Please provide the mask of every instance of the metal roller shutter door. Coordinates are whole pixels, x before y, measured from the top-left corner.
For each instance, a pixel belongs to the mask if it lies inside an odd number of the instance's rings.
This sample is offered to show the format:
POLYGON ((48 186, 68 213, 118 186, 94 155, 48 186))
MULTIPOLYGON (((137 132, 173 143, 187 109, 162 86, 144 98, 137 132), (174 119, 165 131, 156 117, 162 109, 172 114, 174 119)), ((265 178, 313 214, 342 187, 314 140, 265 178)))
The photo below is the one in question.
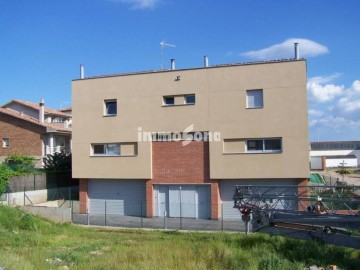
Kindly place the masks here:
POLYGON ((88 188, 89 206, 89 212, 92 214, 105 214, 105 201, 106 203, 106 214, 114 214, 128 216, 142 216, 145 212, 145 200, 146 194, 145 185, 145 181, 141 180, 112 180, 90 179, 88 188))
POLYGON ((233 197, 235 190, 235 185, 274 185, 272 186, 280 185, 297 185, 297 181, 294 179, 285 179, 279 180, 273 179, 275 180, 221 180, 220 187, 220 194, 222 202, 222 208, 223 210, 222 215, 224 219, 242 219, 238 209, 233 208, 234 204, 233 197))

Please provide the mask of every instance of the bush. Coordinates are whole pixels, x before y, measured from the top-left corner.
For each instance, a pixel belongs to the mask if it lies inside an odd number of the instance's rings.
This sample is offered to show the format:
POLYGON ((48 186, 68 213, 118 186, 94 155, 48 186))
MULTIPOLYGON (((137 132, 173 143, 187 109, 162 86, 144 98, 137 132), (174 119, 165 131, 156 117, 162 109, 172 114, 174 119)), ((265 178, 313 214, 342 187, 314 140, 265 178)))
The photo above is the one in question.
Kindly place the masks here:
POLYGON ((9 167, 15 171, 20 172, 30 172, 34 170, 35 165, 34 158, 28 156, 16 154, 10 154, 5 160, 5 164, 9 167))
POLYGON ((11 154, 6 158, 4 163, 0 165, 0 195, 4 193, 6 191, 8 184, 8 179, 13 176, 28 175, 26 174, 34 173, 36 172, 34 168, 35 164, 33 158, 28 156, 15 154, 11 154))

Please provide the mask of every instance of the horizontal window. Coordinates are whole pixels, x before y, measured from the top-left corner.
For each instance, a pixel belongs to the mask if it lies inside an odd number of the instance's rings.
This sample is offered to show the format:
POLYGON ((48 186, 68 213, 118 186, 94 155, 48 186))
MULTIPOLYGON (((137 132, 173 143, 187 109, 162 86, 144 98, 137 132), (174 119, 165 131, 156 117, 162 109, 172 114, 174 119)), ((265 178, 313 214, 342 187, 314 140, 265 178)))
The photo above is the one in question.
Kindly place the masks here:
POLYGON ((246 152, 251 152, 255 153, 260 152, 281 152, 282 150, 282 142, 281 138, 268 138, 266 139, 247 139, 246 142, 246 152))
POLYGON ((94 156, 133 156, 137 155, 137 143, 107 143, 102 144, 98 143, 100 144, 92 144, 91 147, 91 155, 94 156))
POLYGON ((196 101, 195 96, 195 94, 188 94, 186 95, 181 95, 167 96, 163 96, 163 101, 162 105, 165 106, 171 106, 190 105, 194 105, 196 101))
POLYGON ((117 100, 105 100, 104 103, 104 115, 109 116, 113 116, 117 115, 117 100))
POLYGON ((244 139, 224 139, 223 144, 223 154, 231 154, 252 153, 274 153, 282 151, 282 139, 280 138, 253 139, 244 139))
POLYGON ((4 148, 8 148, 10 146, 10 142, 9 138, 3 138, 2 141, 2 147, 4 148))

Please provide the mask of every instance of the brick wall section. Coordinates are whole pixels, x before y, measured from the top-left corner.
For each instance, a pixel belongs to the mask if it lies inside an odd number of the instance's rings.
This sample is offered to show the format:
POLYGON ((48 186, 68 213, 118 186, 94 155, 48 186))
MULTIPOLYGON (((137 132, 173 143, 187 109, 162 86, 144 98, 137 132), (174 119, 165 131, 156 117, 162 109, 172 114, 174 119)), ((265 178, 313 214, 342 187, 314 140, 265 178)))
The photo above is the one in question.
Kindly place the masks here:
POLYGON ((219 181, 210 179, 209 168, 209 142, 200 142, 194 141, 184 147, 181 142, 153 142, 152 147, 152 160, 153 178, 146 183, 146 192, 147 216, 153 216, 153 199, 154 195, 153 184, 210 184, 211 188, 211 217, 215 219, 219 218, 220 213, 218 207, 220 203, 219 192, 219 181))
POLYGON ((80 213, 84 214, 87 213, 88 209, 88 179, 79 179, 79 203, 80 213))
MULTIPOLYGON (((310 194, 308 194, 308 189, 304 188, 305 185, 306 187, 308 183, 308 179, 304 178, 306 179, 298 179, 298 197, 302 197, 302 196, 306 197, 310 194)), ((302 201, 298 201, 298 210, 301 211, 307 211, 307 206, 305 201, 305 205, 302 201)))
POLYGON ((16 153, 25 155, 36 156, 42 156, 42 145, 41 134, 46 132, 46 128, 13 117, 5 114, 0 113, 0 156, 7 156, 12 153, 16 153), (2 148, 2 138, 10 138, 10 146, 7 148, 2 148))

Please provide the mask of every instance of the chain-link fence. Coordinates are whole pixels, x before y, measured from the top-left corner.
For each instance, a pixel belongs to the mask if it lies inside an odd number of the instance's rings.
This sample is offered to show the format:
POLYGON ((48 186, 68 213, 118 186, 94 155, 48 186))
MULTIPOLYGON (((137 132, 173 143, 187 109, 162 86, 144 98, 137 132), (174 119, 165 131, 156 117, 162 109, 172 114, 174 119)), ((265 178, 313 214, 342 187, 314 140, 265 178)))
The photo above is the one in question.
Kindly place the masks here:
POLYGON ((139 202, 138 205, 134 205, 130 208, 126 208, 123 204, 111 201, 104 201, 100 203, 103 205, 102 212, 98 205, 94 212, 89 211, 86 213, 79 213, 79 209, 73 208, 72 213, 72 221, 76 224, 103 226, 138 228, 148 228, 161 229, 184 230, 211 231, 230 231, 245 232, 245 227, 240 215, 234 208, 234 216, 231 218, 224 218, 223 214, 223 205, 202 205, 185 203, 181 204, 176 203, 172 204, 154 204, 152 210, 155 215, 154 217, 146 217, 146 206, 145 202, 139 202), (211 209, 217 209, 219 214, 211 220, 211 209), (131 213, 126 213, 126 210, 140 213, 137 215, 131 215, 131 213))

